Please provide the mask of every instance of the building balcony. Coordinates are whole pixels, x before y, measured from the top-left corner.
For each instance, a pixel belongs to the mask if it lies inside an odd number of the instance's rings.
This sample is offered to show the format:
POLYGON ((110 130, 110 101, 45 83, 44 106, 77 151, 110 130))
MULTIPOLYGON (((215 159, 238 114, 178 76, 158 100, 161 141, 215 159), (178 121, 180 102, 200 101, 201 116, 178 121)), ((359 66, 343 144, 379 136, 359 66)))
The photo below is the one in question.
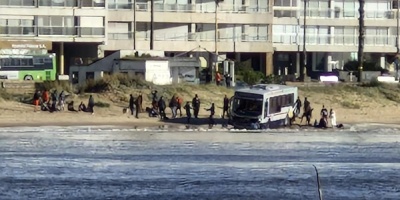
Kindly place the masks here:
MULTIPOLYGON (((186 51, 198 47, 199 45, 210 51, 215 51, 215 40, 213 34, 195 33, 156 33, 154 36, 154 44, 157 50, 170 51, 186 51)), ((262 36, 241 34, 236 36, 228 35, 220 35, 218 41, 219 51, 224 52, 236 52, 234 51, 243 52, 268 52, 272 51, 272 44, 267 36, 262 36)), ((132 48, 134 35, 133 33, 108 33, 109 42, 105 49, 113 50, 117 49, 132 48)), ((149 49, 150 41, 150 37, 148 33, 141 32, 136 34, 136 49, 149 49)))
POLYGON ((48 37, 55 38, 55 36, 61 41, 67 41, 78 38, 101 38, 101 41, 103 41, 105 37, 105 31, 104 27, 60 27, 38 26, 0 26, 0 37, 17 38, 24 38, 29 37, 27 38, 38 37, 48 37))
POLYGON ((101 8, 105 8, 105 4, 104 1, 86 0, 66 0, 62 1, 58 0, 59 1, 51 0, 0 0, 0 7, 37 7, 41 6, 48 7, 78 7, 85 8, 83 7, 101 8))
MULTIPOLYGON (((203 4, 166 4, 154 3, 154 12, 168 12, 189 13, 215 13, 215 5, 203 4)), ((221 4, 218 8, 218 12, 225 13, 223 12, 230 13, 267 13, 271 11, 269 7, 262 8, 262 7, 247 6, 237 5, 221 4)), ((121 10, 119 9, 131 10, 135 7, 136 11, 145 12, 151 12, 151 6, 150 2, 146 3, 136 3, 136 7, 133 3, 114 3, 110 2, 108 5, 108 9, 112 9, 121 10)))
MULTIPOLYGON (((329 19, 333 18, 334 19, 353 19, 358 20, 359 16, 359 10, 348 10, 350 11, 327 8, 329 9, 309 9, 309 7, 306 11, 306 17, 310 18, 329 19)), ((273 13, 275 18, 304 18, 304 9, 300 7, 274 7, 273 13)), ((372 10, 365 10, 365 20, 372 19, 396 19, 396 12, 391 10, 382 11, 372 10)))
MULTIPOLYGON (((306 36, 306 47, 307 51, 332 52, 344 52, 342 51, 356 52, 358 47, 358 35, 314 35, 306 36), (344 50, 343 46, 347 46, 344 50)), ((379 51, 388 52, 395 51, 396 40, 396 36, 388 36, 367 35, 365 38, 365 42, 366 52, 381 52, 379 51)), ((273 39, 273 44, 277 51, 302 51, 303 41, 303 35, 289 34, 274 34, 273 39)))

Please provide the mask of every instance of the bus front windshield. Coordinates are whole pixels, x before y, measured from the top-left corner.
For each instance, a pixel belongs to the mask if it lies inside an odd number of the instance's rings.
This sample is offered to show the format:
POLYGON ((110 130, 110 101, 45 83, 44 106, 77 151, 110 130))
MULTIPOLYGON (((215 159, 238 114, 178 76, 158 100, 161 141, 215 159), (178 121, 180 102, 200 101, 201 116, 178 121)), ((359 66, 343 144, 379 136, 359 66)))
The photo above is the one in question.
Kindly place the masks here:
POLYGON ((240 98, 236 98, 233 100, 232 111, 235 113, 239 115, 253 117, 257 117, 261 115, 262 115, 262 113, 263 107, 262 109, 263 104, 262 100, 246 99, 240 98))

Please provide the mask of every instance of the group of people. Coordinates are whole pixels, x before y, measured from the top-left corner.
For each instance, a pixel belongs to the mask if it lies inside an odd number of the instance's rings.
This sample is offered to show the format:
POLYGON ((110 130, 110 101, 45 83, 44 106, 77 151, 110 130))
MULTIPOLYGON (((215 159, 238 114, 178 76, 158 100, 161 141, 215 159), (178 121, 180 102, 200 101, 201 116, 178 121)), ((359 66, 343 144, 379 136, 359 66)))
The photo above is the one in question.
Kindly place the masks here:
MULTIPOLYGON (((336 115, 335 111, 331 108, 329 112, 328 111, 325 107, 325 105, 323 105, 321 110, 320 113, 320 120, 315 120, 314 125, 312 126, 319 128, 328 128, 330 122, 330 127, 341 127, 344 125, 340 124, 338 125, 336 121, 336 115)), ((311 126, 312 113, 314 109, 312 108, 310 103, 307 98, 306 96, 303 103, 303 113, 301 117, 301 121, 300 124, 302 124, 303 119, 306 118, 307 125, 311 126)), ((296 110, 295 117, 299 117, 300 115, 300 111, 302 106, 302 103, 299 97, 298 98, 295 103, 296 107, 296 110)))
MULTIPOLYGON (((59 94, 57 90, 53 90, 53 92, 51 92, 47 90, 39 91, 41 90, 36 90, 33 97, 34 111, 35 112, 40 111, 38 110, 45 111, 54 112, 65 111, 66 97, 67 96, 63 90, 59 94)), ((68 111, 78 112, 79 111, 88 112, 92 112, 90 113, 94 114, 94 106, 95 104, 94 99, 92 95, 90 95, 87 106, 86 106, 82 101, 78 107, 78 111, 74 107, 74 101, 71 101, 67 103, 67 107, 68 111)))
MULTIPOLYGON (((191 102, 189 100, 184 104, 183 98, 177 95, 173 95, 173 96, 169 101, 168 106, 171 110, 171 118, 174 119, 178 117, 178 110, 179 112, 179 116, 182 117, 182 109, 184 109, 186 114, 187 122, 188 124, 191 123, 192 117, 192 110, 193 112, 193 117, 198 120, 199 116, 199 112, 201 107, 201 102, 199 97, 196 93, 191 102)), ((158 97, 158 92, 155 90, 151 92, 152 98, 152 102, 151 107, 146 107, 146 111, 149 117, 160 117, 161 120, 166 120, 170 119, 166 114, 167 105, 163 96, 158 97)), ((132 94, 130 95, 129 108, 133 116, 135 112, 135 117, 139 119, 139 113, 144 111, 142 107, 143 101, 143 97, 141 92, 136 99, 132 94)), ((212 103, 210 108, 206 108, 205 110, 210 112, 209 119, 209 125, 215 125, 214 114, 215 116, 215 105, 216 104, 212 103)), ((223 112, 222 119, 228 114, 229 102, 229 98, 225 95, 223 102, 223 112)))
MULTIPOLYGON (((229 73, 227 73, 224 75, 224 79, 226 87, 229 87, 227 88, 231 87, 232 78, 229 73)), ((216 84, 217 86, 221 86, 222 84, 222 76, 218 71, 216 74, 215 81, 216 79, 216 84)))

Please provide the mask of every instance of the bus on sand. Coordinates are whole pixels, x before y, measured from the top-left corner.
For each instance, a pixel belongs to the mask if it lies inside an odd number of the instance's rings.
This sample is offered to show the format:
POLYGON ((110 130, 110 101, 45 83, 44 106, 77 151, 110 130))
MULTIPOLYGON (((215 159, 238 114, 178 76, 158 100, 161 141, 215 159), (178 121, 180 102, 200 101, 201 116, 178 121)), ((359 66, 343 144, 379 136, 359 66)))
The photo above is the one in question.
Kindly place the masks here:
POLYGON ((236 90, 234 95, 231 99, 230 112, 230 124, 234 126, 235 129, 262 129, 277 128, 275 127, 290 125, 295 113, 297 112, 295 102, 298 96, 298 88, 289 86, 272 84, 259 84, 250 87, 236 90))

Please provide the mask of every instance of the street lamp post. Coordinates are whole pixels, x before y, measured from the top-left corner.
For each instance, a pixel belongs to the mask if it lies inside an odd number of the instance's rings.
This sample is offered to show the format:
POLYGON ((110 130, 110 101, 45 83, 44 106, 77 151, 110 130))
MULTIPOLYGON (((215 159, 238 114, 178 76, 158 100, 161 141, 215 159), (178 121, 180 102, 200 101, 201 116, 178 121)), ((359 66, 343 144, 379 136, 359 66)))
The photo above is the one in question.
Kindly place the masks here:
POLYGON ((306 68, 307 64, 307 60, 306 43, 306 31, 307 9, 307 1, 309 0, 304 0, 304 11, 303 15, 304 19, 303 26, 303 66, 300 73, 300 80, 302 81, 306 80, 305 79, 306 74, 304 72, 306 68))
POLYGON ((365 0, 359 0, 359 15, 360 13, 359 20, 359 38, 358 55, 358 59, 359 65, 358 69, 359 71, 359 75, 358 82, 362 82, 363 63, 364 59, 364 41, 365 33, 364 16, 365 12, 364 11, 365 0))

